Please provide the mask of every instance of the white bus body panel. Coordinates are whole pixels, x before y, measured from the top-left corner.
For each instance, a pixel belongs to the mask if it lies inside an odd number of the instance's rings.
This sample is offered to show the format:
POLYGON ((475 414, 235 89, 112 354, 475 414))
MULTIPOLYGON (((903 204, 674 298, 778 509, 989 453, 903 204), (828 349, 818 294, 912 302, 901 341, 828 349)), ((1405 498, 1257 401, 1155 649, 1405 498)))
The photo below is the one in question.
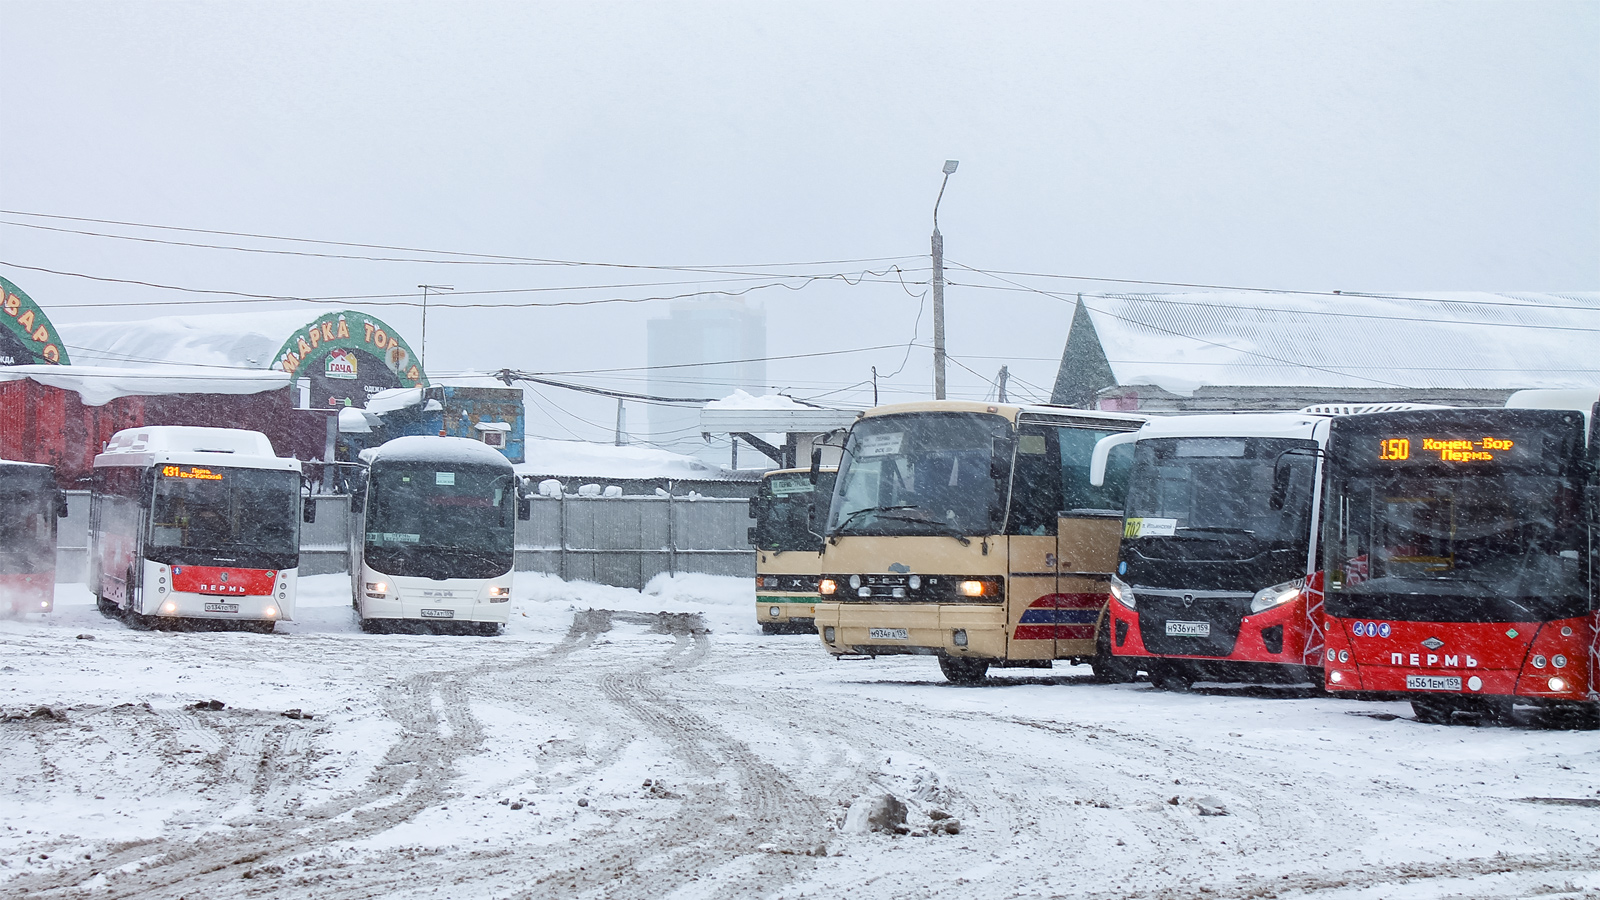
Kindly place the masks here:
POLYGON ((373 570, 363 562, 360 569, 363 578, 356 584, 359 611, 362 618, 445 622, 452 621, 505 624, 509 619, 512 571, 493 578, 451 578, 440 580, 418 576, 393 576, 373 570))

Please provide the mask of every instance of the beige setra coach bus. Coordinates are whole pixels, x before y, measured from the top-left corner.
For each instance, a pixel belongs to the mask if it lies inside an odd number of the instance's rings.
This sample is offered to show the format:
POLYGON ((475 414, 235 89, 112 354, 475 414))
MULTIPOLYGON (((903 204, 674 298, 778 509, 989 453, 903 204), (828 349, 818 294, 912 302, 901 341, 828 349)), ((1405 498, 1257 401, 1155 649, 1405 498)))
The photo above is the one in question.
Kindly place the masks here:
POLYGON ((1089 484, 1090 459, 1100 438, 1140 428, 1145 417, 1059 407, 936 401, 878 407, 854 423, 844 450, 825 533, 815 624, 827 650, 839 658, 910 654, 936 656, 947 679, 961 684, 980 681, 990 667, 1049 668, 1054 660, 1091 661, 1098 677, 1112 681, 1131 676, 1099 633, 1119 541, 1131 451, 1112 454, 1103 486, 1089 484))

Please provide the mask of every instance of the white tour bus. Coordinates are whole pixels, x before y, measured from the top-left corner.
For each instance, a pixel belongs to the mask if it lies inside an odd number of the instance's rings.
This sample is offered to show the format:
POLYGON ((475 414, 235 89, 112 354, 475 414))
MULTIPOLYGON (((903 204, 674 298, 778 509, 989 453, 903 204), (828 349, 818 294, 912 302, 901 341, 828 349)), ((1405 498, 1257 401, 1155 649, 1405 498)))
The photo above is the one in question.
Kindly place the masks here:
POLYGON ((278 620, 293 620, 299 553, 302 469, 298 460, 277 457, 267 436, 255 431, 207 427, 151 426, 118 431, 94 461, 90 522, 90 581, 102 613, 119 614, 137 628, 162 624, 229 625, 269 633, 278 620))
POLYGON ((350 544, 353 602, 365 632, 386 631, 402 624, 427 624, 433 631, 447 625, 486 635, 497 634, 508 618, 512 584, 515 521, 529 517, 530 505, 520 492, 512 465, 501 453, 481 442, 455 437, 410 436, 398 438, 361 454, 366 468, 352 499, 350 544))

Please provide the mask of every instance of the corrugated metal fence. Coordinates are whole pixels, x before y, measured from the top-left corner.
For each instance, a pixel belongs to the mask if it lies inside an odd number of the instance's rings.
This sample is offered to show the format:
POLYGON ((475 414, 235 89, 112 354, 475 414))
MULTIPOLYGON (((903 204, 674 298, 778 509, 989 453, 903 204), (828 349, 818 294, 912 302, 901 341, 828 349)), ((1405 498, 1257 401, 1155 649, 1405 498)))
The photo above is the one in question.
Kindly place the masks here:
MULTIPOLYGON (((568 580, 581 580, 638 589, 659 573, 701 573, 751 577, 754 573, 754 554, 747 541, 748 505, 744 499, 660 497, 600 498, 567 496, 532 498, 531 520, 517 522, 515 570, 557 575, 568 580)), ((349 512, 348 496, 318 496, 317 522, 301 526, 301 573, 305 575, 347 572, 349 563, 346 542, 349 512)), ((70 514, 59 522, 58 582, 83 582, 87 574, 88 493, 68 491, 70 514)))

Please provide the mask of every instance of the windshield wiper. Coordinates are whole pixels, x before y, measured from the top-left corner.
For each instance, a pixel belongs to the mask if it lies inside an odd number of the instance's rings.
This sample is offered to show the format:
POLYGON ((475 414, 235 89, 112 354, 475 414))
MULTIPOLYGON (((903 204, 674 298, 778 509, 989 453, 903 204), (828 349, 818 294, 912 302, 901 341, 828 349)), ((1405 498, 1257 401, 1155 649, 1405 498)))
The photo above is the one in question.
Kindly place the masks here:
POLYGON ((959 529, 954 526, 931 517, 920 517, 901 514, 897 515, 881 515, 881 518, 934 526, 936 528, 941 529, 943 533, 956 539, 963 546, 971 545, 970 539, 959 529))
POLYGON ((866 507, 853 511, 845 516, 832 530, 829 535, 830 543, 836 543, 836 537, 844 532, 847 527, 859 517, 871 513, 880 513, 902 510, 917 509, 916 505, 893 505, 889 506, 876 506, 866 507))

